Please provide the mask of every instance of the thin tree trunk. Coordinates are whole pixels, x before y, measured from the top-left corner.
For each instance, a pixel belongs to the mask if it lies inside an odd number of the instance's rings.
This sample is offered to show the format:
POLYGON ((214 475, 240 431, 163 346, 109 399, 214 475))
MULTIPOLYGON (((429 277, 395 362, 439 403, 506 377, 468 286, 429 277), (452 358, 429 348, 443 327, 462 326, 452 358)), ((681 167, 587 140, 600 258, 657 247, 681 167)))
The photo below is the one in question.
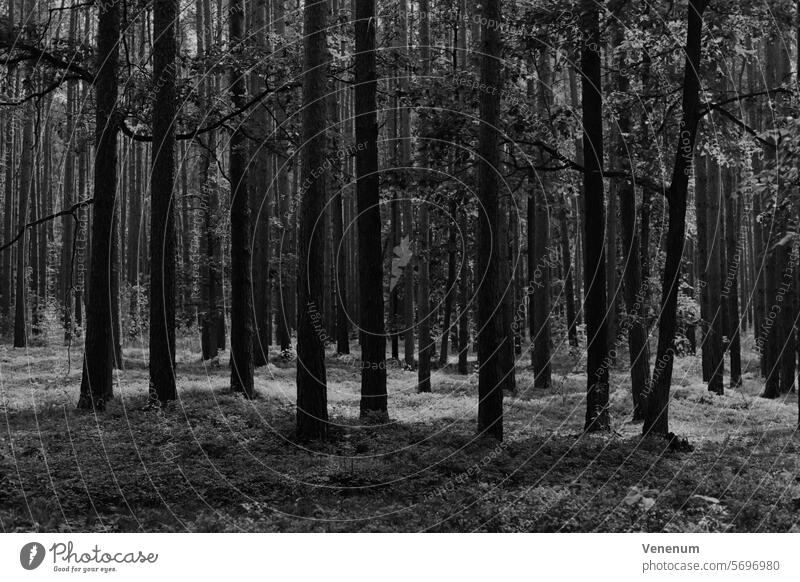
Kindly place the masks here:
MULTIPOLYGON (((232 392, 240 392, 247 398, 254 397, 253 326, 251 227, 251 217, 248 196, 248 153, 247 140, 243 127, 237 126, 232 131, 229 146, 231 197, 230 207, 231 233, 230 251, 231 271, 231 347, 230 352, 231 386, 232 392)), ((243 26, 244 16, 242 0, 229 0, 228 11, 230 49, 237 52, 243 48, 243 26)), ((236 65, 230 70, 230 90, 234 108, 240 109, 244 106, 246 98, 246 84, 244 74, 236 65)))
MULTIPOLYGON (((727 335, 729 339, 730 369, 730 388, 736 388, 742 385, 740 333, 741 323, 739 315, 739 292, 738 279, 741 259, 744 255, 739 241, 740 219, 737 209, 738 196, 734 189, 732 169, 726 167, 723 181, 725 188, 724 195, 725 199, 727 267, 725 277, 725 283, 721 295, 725 298, 728 326, 727 335)), ((792 345, 792 357, 794 357, 794 350, 792 345)))
POLYGON ((723 323, 722 284, 721 266, 722 268, 721 248, 724 243, 724 216, 722 212, 724 208, 720 180, 720 169, 716 162, 706 155, 706 163, 708 182, 707 196, 706 239, 708 250, 707 272, 705 279, 708 285, 709 316, 708 339, 704 344, 709 350, 708 370, 709 374, 708 390, 717 394, 722 394, 724 390, 723 372, 724 368, 724 353, 722 339, 725 331, 723 323))
POLYGON ((450 222, 448 237, 448 267, 444 303, 444 309, 441 345, 441 349, 439 357, 439 367, 446 367, 449 357, 449 341, 451 334, 451 323, 454 300, 456 296, 457 240, 457 227, 456 218, 457 208, 455 199, 450 201, 448 213, 450 222))

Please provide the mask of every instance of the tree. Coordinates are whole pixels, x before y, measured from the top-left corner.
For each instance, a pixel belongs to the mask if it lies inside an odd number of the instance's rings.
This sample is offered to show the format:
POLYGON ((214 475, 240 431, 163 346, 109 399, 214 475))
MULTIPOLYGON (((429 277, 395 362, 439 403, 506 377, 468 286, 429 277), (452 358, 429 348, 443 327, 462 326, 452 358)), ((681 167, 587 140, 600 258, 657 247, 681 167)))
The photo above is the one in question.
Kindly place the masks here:
POLYGON ((113 360, 111 352, 112 312, 110 286, 111 277, 110 268, 111 257, 110 245, 117 191, 117 115, 118 89, 117 68, 120 28, 120 0, 108 0, 98 5, 97 49, 96 60, 98 64, 95 83, 96 100, 95 127, 94 198, 91 238, 91 254, 89 264, 89 283, 83 370, 78 407, 84 409, 104 410, 105 402, 113 396, 112 374, 113 360))
POLYGON ((355 0, 355 83, 354 94, 356 143, 363 145, 356 152, 356 189, 358 212, 358 255, 360 279, 360 321, 362 340, 361 400, 360 407, 362 417, 369 415, 385 416, 387 411, 387 396, 385 359, 386 341, 384 333, 383 272, 378 164, 376 96, 377 83, 376 74, 375 36, 376 32, 375 0, 355 0))
MULTIPOLYGON (((630 180, 621 180, 617 187, 623 254, 623 290, 627 321, 627 330, 633 405, 633 420, 641 420, 643 416, 641 396, 646 388, 650 373, 649 352, 646 329, 643 321, 644 309, 644 302, 648 293, 642 282, 639 235, 636 226, 636 200, 634 186, 630 180)), ((624 103, 619 112, 616 156, 623 165, 630 159, 629 146, 625 139, 632 129, 631 116, 624 103)), ((621 94, 627 94, 629 90, 628 76, 621 74, 625 60, 625 52, 619 51, 616 65, 621 73, 617 75, 617 88, 621 94)), ((617 38, 615 43, 619 48, 624 42, 623 27, 617 26, 616 31, 617 38)))
POLYGON ((500 264, 505 258, 501 250, 499 189, 500 185, 499 176, 500 152, 498 131, 500 98, 502 89, 501 64, 501 44, 499 26, 501 19, 501 0, 487 0, 483 6, 481 33, 482 45, 480 60, 480 83, 486 90, 480 93, 480 119, 478 149, 478 198, 480 205, 477 234, 477 271, 475 277, 477 289, 477 334, 479 369, 478 405, 478 433, 503 440, 503 387, 511 370, 505 369, 502 351, 509 337, 504 328, 503 295, 508 286, 503 277, 505 271, 500 264))
MULTIPOLYGON (((534 387, 547 390, 551 384, 551 333, 550 320, 551 312, 550 289, 551 285, 549 248, 551 235, 550 224, 551 205, 548 199, 548 191, 551 187, 549 176, 543 172, 537 176, 537 183, 528 198, 528 268, 529 288, 532 292, 530 299, 530 330, 532 346, 531 356, 534 375, 534 387)), ((551 54, 543 42, 539 48, 539 80, 537 90, 537 108, 543 119, 549 119, 552 102, 551 54)), ((539 163, 544 164, 547 157, 541 152, 539 163)))
MULTIPOLYGON (((252 283, 251 221, 248 194, 248 148, 244 129, 239 123, 232 131, 230 141, 230 160, 231 204, 230 208, 231 230, 230 256, 231 266, 231 388, 234 392, 240 392, 247 398, 254 397, 253 324, 252 283)), ((229 25, 229 39, 232 49, 237 52, 242 51, 244 13, 242 0, 230 0, 228 9, 229 25)), ((244 108, 246 93, 245 75, 235 65, 230 72, 230 90, 234 107, 240 109, 244 108)))
POLYGON ((326 152, 326 92, 328 61, 326 50, 327 4, 323 1, 305 4, 304 13, 303 108, 302 119, 302 164, 303 188, 301 192, 298 249, 299 260, 297 286, 298 300, 297 337, 297 433, 299 438, 325 440, 328 432, 327 387, 324 346, 324 322, 322 318, 322 298, 324 291, 324 275, 320 259, 324 254, 324 230, 317 226, 324 208, 326 182, 323 164, 326 152))
POLYGON ((691 172, 694 147, 699 121, 699 91, 700 87, 699 70, 701 55, 702 16, 708 4, 708 0, 689 0, 686 50, 682 103, 682 115, 675 159, 670 186, 666 193, 669 210, 666 255, 662 284, 661 308, 658 320, 659 331, 656 362, 651 383, 643 397, 645 408, 643 434, 668 436, 668 406, 674 356, 673 342, 676 329, 677 305, 682 251, 685 239, 687 197, 689 176, 691 172))
POLYGON ((177 48, 176 44, 175 23, 178 11, 177 0, 155 0, 153 7, 153 74, 156 91, 153 115, 153 138, 151 184, 150 289, 149 349, 150 399, 162 403, 176 399, 175 366, 175 246, 174 203, 173 194, 175 183, 175 122, 177 110, 175 89, 177 48))
MULTIPOLYGON (((725 168, 723 177, 725 204, 725 222, 727 265, 722 293, 726 304, 728 328, 726 334, 729 339, 730 369, 730 388, 740 387, 742 382, 741 373, 741 346, 740 342, 741 322, 739 314, 739 291, 738 278, 744 254, 739 237, 741 217, 738 212, 739 197, 734 188, 732 173, 733 169, 725 168)), ((794 359, 794 344, 787 350, 794 359)))
MULTIPOLYGON (((431 317, 429 297, 430 289, 430 236, 429 201, 430 189, 427 178, 423 172, 419 181, 419 190, 422 194, 422 199, 418 209, 419 217, 417 240, 417 259, 419 268, 418 309, 417 319, 419 332, 419 358, 417 391, 422 392, 431 392, 431 356, 435 345, 430 335, 430 321, 431 317)), ((420 0, 420 30, 419 35, 421 67, 423 79, 428 83, 431 70, 431 61, 430 44, 431 40, 430 23, 430 6, 428 0, 420 0)), ((421 136, 418 152, 421 164, 427 157, 426 136, 421 136)))
POLYGON ((587 405, 585 430, 590 432, 609 430, 609 355, 606 313, 606 281, 604 225, 603 142, 599 7, 605 4, 589 0, 583 0, 581 4, 581 25, 583 32, 581 53, 584 174, 583 179, 585 214, 584 218, 585 246, 584 278, 586 286, 584 306, 588 347, 587 364, 587 405))

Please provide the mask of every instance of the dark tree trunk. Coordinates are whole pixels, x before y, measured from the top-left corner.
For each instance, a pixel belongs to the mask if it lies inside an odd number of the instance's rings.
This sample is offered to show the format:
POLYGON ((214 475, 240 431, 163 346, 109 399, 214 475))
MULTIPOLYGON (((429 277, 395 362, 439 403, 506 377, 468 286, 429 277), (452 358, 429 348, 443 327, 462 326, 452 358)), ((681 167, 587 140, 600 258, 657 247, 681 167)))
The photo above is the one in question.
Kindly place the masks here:
MULTIPOLYGON (((265 144, 255 142, 249 175, 250 204, 253 215, 253 284, 254 328, 255 334, 253 346, 254 366, 265 366, 268 362, 270 323, 271 313, 267 299, 270 294, 270 260, 271 186, 272 180, 270 168, 271 157, 265 144)), ((267 42, 266 29, 266 8, 268 4, 266 0, 250 0, 248 7, 249 14, 248 29, 257 48, 266 52, 271 52, 267 42)), ((265 141, 271 136, 269 111, 265 102, 258 105, 251 118, 254 134, 265 141)), ((261 91, 263 70, 257 70, 250 73, 251 94, 256 94, 261 91)))
POLYGON ((782 251, 785 256, 784 260, 785 264, 784 275, 782 282, 786 290, 784 297, 784 312, 782 316, 781 352, 780 357, 780 394, 788 394, 794 390, 796 375, 796 350, 795 323, 797 315, 794 273, 797 268, 797 258, 793 252, 790 244, 782 251))
MULTIPOLYGON (((462 254, 462 266, 459 281, 459 286, 458 357, 458 373, 464 375, 468 374, 468 357, 470 336, 469 323, 470 298, 469 287, 469 276, 470 270, 469 266, 467 236, 464 234, 464 240, 462 254)), ((463 233, 467 233, 468 223, 468 218, 466 209, 459 210, 459 229, 463 233)))
MULTIPOLYGON (((550 324, 551 308, 550 294, 551 290, 549 248, 550 242, 550 216, 552 202, 547 199, 550 182, 548 175, 542 173, 537 176, 537 183, 528 202, 529 254, 528 275, 532 306, 530 328, 532 347, 532 363, 534 375, 534 387, 548 390, 551 384, 551 328, 550 324), (529 233, 533 228, 533 236, 529 233)), ((540 48, 539 68, 539 78, 537 94, 537 109, 544 118, 550 114, 552 100, 551 55, 543 44, 540 48)), ((545 162, 545 156, 541 155, 540 162, 545 162)))
POLYGON ((668 415, 669 394, 671 385, 674 351, 673 343, 676 330, 677 302, 682 253, 685 235, 688 182, 692 164, 694 146, 699 120, 699 68, 701 56, 702 16, 708 0, 689 0, 686 51, 682 106, 682 117, 671 184, 667 194, 669 205, 669 215, 666 258, 662 286, 661 309, 659 313, 659 333, 656 362, 651 383, 644 398, 645 414, 642 434, 669 435, 668 415))
POLYGON ((700 289, 699 299, 700 309, 700 324, 702 336, 701 344, 702 358, 702 380, 707 383, 710 378, 710 320, 710 302, 708 296, 709 290, 707 274, 708 256, 707 228, 708 202, 708 185, 705 158, 696 153, 694 163, 694 170, 695 186, 694 190, 697 239, 695 262, 698 273, 698 285, 700 289))
POLYGON ((149 375, 150 379, 150 400, 163 403, 176 399, 175 359, 175 236, 173 192, 175 183, 175 135, 174 122, 177 111, 175 89, 176 67, 176 52, 175 21, 178 11, 177 0, 155 0, 153 7, 153 72, 156 91, 153 118, 153 138, 151 184, 150 287, 149 375))
POLYGON ((91 242, 91 248, 85 347, 82 378, 78 408, 104 410, 105 402, 113 395, 112 372, 113 363, 110 351, 112 327, 112 314, 109 265, 111 260, 109 244, 112 233, 116 197, 117 173, 117 142, 116 107, 118 96, 117 62, 119 47, 120 23, 120 4, 118 0, 111 0, 98 5, 97 51, 96 60, 98 67, 95 83, 96 101, 94 176, 94 197, 91 242))
POLYGON ((574 284, 573 279, 573 263, 571 255, 569 239, 569 226, 568 211, 569 205, 566 201, 561 211, 560 230, 561 251, 564 268, 564 289, 566 308, 566 321, 568 332, 568 340, 571 347, 578 347, 578 342, 574 284))
POLYGON ((499 121, 500 95, 502 90, 500 33, 497 24, 501 22, 501 0, 487 0, 483 5, 481 34, 480 79, 481 85, 491 89, 480 93, 480 118, 478 152, 478 199, 482 209, 478 214, 477 243, 477 268, 475 278, 477 282, 479 386, 478 433, 503 440, 503 388, 512 370, 504 369, 502 353, 509 336, 503 328, 504 316, 502 310, 503 294, 507 287, 507 281, 502 278, 506 274, 500 263, 506 258, 501 251, 501 222, 499 198, 500 183, 499 179, 500 153, 498 129, 499 121))
POLYGON ((304 10, 304 62, 303 67, 302 162, 303 189, 300 204, 300 228, 298 246, 297 290, 298 294, 297 379, 297 434, 300 439, 326 439, 328 430, 327 389, 324 342, 325 326, 321 311, 324 288, 324 275, 321 258, 324 254, 324 231, 317 226, 325 205, 326 173, 323 167, 326 151, 326 105, 325 100, 328 62, 326 51, 327 3, 306 3, 304 10))
MULTIPOLYGON (((13 218, 15 174, 15 127, 17 123, 16 117, 13 112, 9 112, 7 116, 4 134, 5 144, 5 183, 4 187, 5 201, 5 209, 3 220, 4 241, 11 239, 14 225, 13 218)), ((0 258, 2 262, 2 270, 0 270, 0 316, 8 316, 10 312, 11 302, 13 292, 12 249, 6 249, 0 258)), ((8 75, 10 85, 16 85, 16 76, 9 66, 8 75)))
MULTIPOLYGON (((75 216, 62 216, 62 243, 60 253, 60 271, 59 298, 63 311, 64 340, 68 342, 72 340, 73 326, 73 271, 75 258, 74 249, 76 226, 75 216)), ((70 136, 69 141, 65 144, 63 190, 63 204, 65 208, 69 208, 76 202, 74 169, 75 165, 74 147, 72 139, 74 129, 73 122, 73 104, 75 97, 75 88, 73 84, 69 84, 67 88, 66 109, 66 135, 70 136)), ((71 16, 71 31, 74 30, 74 17, 71 16)), ((74 38, 74 34, 70 33, 70 38, 74 38)))
MULTIPOLYGON (((246 398, 254 397, 253 325, 251 227, 251 220, 248 196, 248 151, 246 134, 241 126, 235 126, 230 139, 230 163, 231 201, 230 205, 231 235, 230 249, 231 271, 231 342, 230 359, 232 392, 241 392, 246 398)), ((230 0, 228 8, 230 50, 237 51, 242 50, 244 13, 242 0, 230 0)), ((234 108, 241 108, 245 105, 246 89, 245 77, 240 69, 234 65, 230 72, 230 90, 234 108)))
POLYGON ((708 258, 705 277, 708 287, 709 316, 708 337, 704 344, 709 353, 708 366, 708 390, 717 394, 722 394, 724 390, 724 353, 722 341, 724 333, 722 296, 721 253, 724 240, 723 200, 721 191, 719 165, 706 155, 707 191, 699 194, 707 196, 706 211, 706 243, 708 247, 708 258))
MULTIPOLYGON (((623 291, 627 321, 626 321, 633 405, 633 421, 643 420, 642 395, 646 388, 650 374, 649 350, 646 327, 644 323, 644 303, 649 294, 648 288, 642 284, 640 245, 636 222, 636 198, 633 182, 624 179, 617 186, 623 256, 623 291)), ((622 163, 629 160, 628 147, 625 138, 631 130, 631 120, 629 111, 623 107, 619 113, 616 157, 622 163)), ((621 94, 626 94, 629 90, 628 77, 620 73, 617 77, 617 87, 621 94)), ((616 45, 621 45, 624 39, 622 28, 618 27, 616 45)), ((624 55, 621 55, 617 65, 621 71, 624 66, 624 55)))
POLYGON ((376 70, 375 36, 376 32, 375 0, 356 0, 355 5, 355 121, 356 143, 364 145, 356 151, 356 188, 358 211, 358 254, 360 281, 360 325, 362 332, 362 358, 360 411, 362 418, 371 415, 385 416, 387 412, 387 398, 385 362, 386 340, 384 332, 383 269, 378 164, 376 94, 377 87, 376 70))
POLYGON ((581 0, 581 23, 584 37, 581 53, 584 170, 583 178, 585 213, 584 217, 585 245, 584 281, 586 285, 584 306, 588 346, 587 365, 587 406, 584 430, 591 432, 610 430, 609 405, 609 355, 606 313, 606 278, 604 225, 603 142, 601 76, 599 12, 598 5, 594 0, 581 0))
MULTIPOLYGON (((422 198, 419 208, 419 219, 417 240, 417 258, 419 270, 417 323, 419 331, 419 362, 417 391, 422 392, 431 392, 430 376, 431 370, 431 358, 434 346, 430 333, 430 322, 432 315, 430 311, 430 247, 429 198, 431 191, 424 173, 418 183, 422 198)), ((427 79, 430 74, 430 25, 429 0, 420 0, 419 8, 420 14, 419 31, 419 56, 422 66, 422 78, 427 79)), ((427 159, 426 140, 422 139, 419 144, 418 156, 422 162, 427 159)))
POLYGON ((451 325, 453 306, 456 295, 457 245, 457 229, 456 216, 457 210, 456 201, 452 200, 449 205, 448 216, 450 223, 448 231, 448 243, 447 247, 448 255, 448 267, 444 303, 443 325, 442 330, 441 349, 439 357, 439 367, 446 367, 449 357, 449 341, 452 333, 451 325))
MULTIPOLYGON (((730 388, 736 388, 742 385, 741 370, 741 358, 740 331, 741 323, 739 315, 739 290, 738 279, 741 261, 745 255, 739 239, 740 227, 740 217, 737 210, 738 202, 738 195, 735 191, 733 182, 732 169, 726 168, 724 170, 725 199, 727 268, 722 295, 725 299, 727 314, 728 329, 726 334, 729 340, 730 368, 730 388)), ((794 357, 794 349, 791 349, 792 357, 794 357)))
MULTIPOLYGON (((25 226, 29 220, 31 201, 35 199, 36 194, 35 190, 34 137, 35 108, 31 99, 26 104, 25 109, 22 135, 18 202, 18 228, 22 235, 17 245, 15 290, 14 301, 15 309, 13 339, 13 346, 17 348, 27 346, 27 319, 28 303, 27 272, 28 256, 29 250, 27 246, 30 231, 25 226)), ((23 75, 27 74, 23 68, 23 75)))

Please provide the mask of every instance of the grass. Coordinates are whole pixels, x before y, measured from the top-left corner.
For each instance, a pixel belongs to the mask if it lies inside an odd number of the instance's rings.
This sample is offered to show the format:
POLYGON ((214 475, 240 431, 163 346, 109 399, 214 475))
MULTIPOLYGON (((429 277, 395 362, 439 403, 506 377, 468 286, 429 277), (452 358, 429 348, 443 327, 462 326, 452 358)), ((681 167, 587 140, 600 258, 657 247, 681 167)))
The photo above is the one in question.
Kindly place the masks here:
POLYGON ((139 346, 125 349, 125 370, 117 374, 116 397, 101 416, 76 410, 81 358, 74 350, 68 371, 66 348, 38 347, 22 351, 0 346, 0 391, 3 427, 0 431, 0 525, 3 531, 489 531, 520 532, 615 531, 800 531, 800 467, 798 463, 797 397, 764 401, 752 358, 747 359, 744 387, 717 397, 708 393, 698 377, 699 358, 677 359, 670 412, 671 430, 693 443, 693 452, 671 452, 662 441, 640 439, 641 425, 631 423, 629 384, 624 360, 612 374, 612 433, 583 436, 585 380, 579 358, 563 351, 556 354, 552 389, 535 390, 524 357, 518 365, 518 393, 505 399, 505 443, 476 438, 477 378, 457 375, 450 367, 434 373, 432 395, 415 392, 416 372, 389 368, 390 421, 382 425, 361 425, 358 419, 359 369, 332 355, 328 357, 329 409, 333 425, 329 443, 298 443, 294 437, 294 364, 277 359, 256 372, 258 398, 250 402, 228 392, 228 367, 201 363, 192 341, 182 341, 178 361, 179 400, 162 410, 147 409, 147 355, 139 346))

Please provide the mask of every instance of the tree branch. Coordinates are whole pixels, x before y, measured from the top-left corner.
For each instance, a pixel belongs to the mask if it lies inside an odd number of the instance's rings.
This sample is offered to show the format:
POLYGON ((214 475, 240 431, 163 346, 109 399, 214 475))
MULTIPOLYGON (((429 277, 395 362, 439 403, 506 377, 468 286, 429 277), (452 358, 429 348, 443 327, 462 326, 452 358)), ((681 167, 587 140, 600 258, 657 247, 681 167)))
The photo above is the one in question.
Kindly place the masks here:
POLYGON ((77 211, 82 208, 90 205, 94 203, 94 199, 89 199, 78 202, 69 208, 53 214, 44 217, 32 222, 28 223, 18 231, 17 235, 11 240, 0 246, 0 253, 13 245, 21 239, 28 228, 32 228, 43 223, 63 216, 70 215, 74 217, 77 211))

